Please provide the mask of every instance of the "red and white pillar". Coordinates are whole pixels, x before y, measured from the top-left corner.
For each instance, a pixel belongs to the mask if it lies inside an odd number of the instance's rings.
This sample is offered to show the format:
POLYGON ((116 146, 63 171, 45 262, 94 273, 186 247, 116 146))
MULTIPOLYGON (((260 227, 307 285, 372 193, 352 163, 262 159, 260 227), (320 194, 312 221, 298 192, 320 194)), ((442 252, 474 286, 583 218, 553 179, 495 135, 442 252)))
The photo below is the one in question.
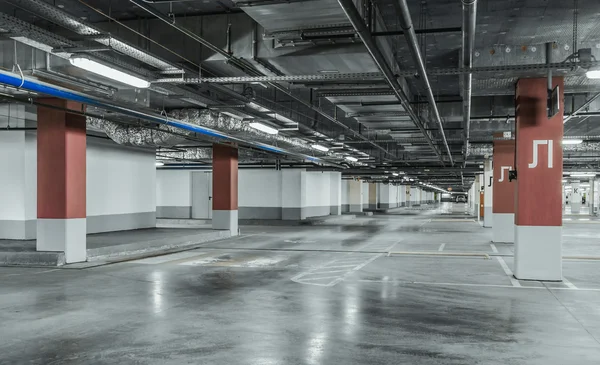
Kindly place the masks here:
MULTIPOLYGON (((37 150, 37 251, 64 251, 67 263, 86 261, 86 120, 84 116, 73 114, 63 110, 38 107, 37 150)), ((70 110, 85 111, 82 104, 59 99, 42 99, 43 103, 70 110)))
POLYGON ((562 198, 561 193, 562 171, 563 105, 563 77, 553 78, 553 87, 559 86, 560 111, 554 116, 548 119, 547 112, 547 78, 521 79, 517 82, 516 94, 516 165, 517 175, 515 197, 515 276, 519 279, 557 281, 562 280, 562 198))
POLYGON ((493 242, 504 243, 514 243, 515 222, 514 218, 515 188, 516 182, 509 180, 509 171, 514 170, 515 162, 515 143, 514 139, 505 139, 511 137, 511 133, 506 134, 500 133, 493 136, 496 138, 493 143, 493 174, 494 178, 493 201, 493 242))
POLYGON ((226 230, 230 230, 232 236, 238 234, 238 152, 237 148, 221 144, 213 144, 213 200, 212 225, 213 229, 226 230))

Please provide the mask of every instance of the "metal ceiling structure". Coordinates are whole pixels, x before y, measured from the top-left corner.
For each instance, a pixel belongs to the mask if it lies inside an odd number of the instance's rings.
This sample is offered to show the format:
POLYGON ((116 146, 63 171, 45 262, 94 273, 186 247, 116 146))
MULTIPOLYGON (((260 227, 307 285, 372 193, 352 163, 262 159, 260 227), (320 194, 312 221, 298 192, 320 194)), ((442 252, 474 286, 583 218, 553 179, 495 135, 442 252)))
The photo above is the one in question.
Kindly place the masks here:
POLYGON ((32 85, 47 85, 93 101, 87 111, 91 118, 108 120, 104 125, 124 125, 123 131, 153 130, 175 134, 174 145, 157 146, 157 157, 178 166, 210 164, 209 146, 214 140, 233 141, 245 150, 245 162, 253 166, 299 166, 318 169, 341 169, 344 175, 395 182, 420 181, 459 191, 468 189, 489 151, 492 133, 514 130, 514 85, 520 77, 546 77, 548 71, 565 78, 565 135, 586 140, 582 146, 565 150, 565 169, 599 169, 597 147, 600 140, 600 80, 587 79, 585 72, 600 65, 594 56, 600 57, 600 2, 594 0, 560 1, 534 0, 190 0, 186 1, 0 0, 0 68, 12 85, 0 86, 3 102, 30 102, 43 92, 32 85), (81 53, 151 82, 148 89, 138 89, 71 66, 69 59, 81 53), (268 137, 248 127, 254 120, 279 131, 278 138, 268 137), (208 108, 212 119, 196 118, 192 124, 176 118, 208 108), (327 153, 309 148, 315 143, 330 148, 327 153), (206 135, 207 129, 221 136, 206 135), (403 172, 397 179, 391 172, 403 172))

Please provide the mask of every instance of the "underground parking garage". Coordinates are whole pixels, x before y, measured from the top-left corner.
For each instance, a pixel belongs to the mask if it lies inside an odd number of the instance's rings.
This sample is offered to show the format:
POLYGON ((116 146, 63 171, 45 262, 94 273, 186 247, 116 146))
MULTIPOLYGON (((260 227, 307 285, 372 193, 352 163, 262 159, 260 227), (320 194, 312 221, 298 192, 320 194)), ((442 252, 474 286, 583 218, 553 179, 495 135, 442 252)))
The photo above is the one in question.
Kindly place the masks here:
POLYGON ((600 30, 597 25, 600 3, 594 0, 547 1, 453 0, 178 0, 0 0, 0 335, 0 364, 400 364, 598 364, 600 360, 600 218, 600 153, 600 30))

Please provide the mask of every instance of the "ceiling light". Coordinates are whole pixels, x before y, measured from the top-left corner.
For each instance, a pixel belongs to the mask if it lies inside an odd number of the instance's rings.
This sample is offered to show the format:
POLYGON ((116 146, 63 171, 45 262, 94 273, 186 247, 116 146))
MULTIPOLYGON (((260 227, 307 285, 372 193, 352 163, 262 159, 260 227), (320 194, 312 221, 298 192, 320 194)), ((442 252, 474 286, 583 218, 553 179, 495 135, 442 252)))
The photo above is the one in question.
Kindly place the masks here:
POLYGON ((261 131, 268 134, 274 134, 272 135, 278 134, 278 130, 276 129, 261 123, 257 122, 252 122, 248 124, 250 125, 249 126, 253 128, 261 131))
POLYGON ((571 145, 580 144, 584 141, 581 139, 563 139, 562 142, 563 145, 571 145))
POLYGON ((590 79, 599 79, 600 77, 600 70, 590 70, 586 72, 586 77, 590 79))
POLYGON ((296 124, 298 123, 280 114, 276 113, 268 113, 267 115, 275 119, 275 120, 284 122, 290 124, 296 124))
POLYGON ((340 72, 337 70, 320 70, 317 72, 324 74, 335 74, 340 72))
POLYGON ((247 105, 247 106, 260 112, 266 113, 267 112, 271 112, 271 110, 253 102, 249 102, 247 105))
POLYGON ((394 173, 391 174, 394 176, 399 176, 399 174, 394 172, 394 173))
POLYGON ((181 100, 192 104, 200 106, 205 108, 208 106, 207 104, 197 100, 190 98, 182 98, 181 100))
POLYGON ((345 156, 345 159, 352 162, 357 162, 358 160, 357 158, 350 156, 345 156))
POLYGON ((578 172, 574 172, 569 174, 571 175, 569 176, 574 177, 595 177, 596 175, 596 173, 592 173, 578 172))
POLYGON ((157 161, 155 164, 155 166, 159 167, 160 166, 164 166, 164 162, 160 161, 157 161))
POLYGON ((69 60, 72 65, 113 80, 130 85, 137 88, 147 88, 151 85, 148 81, 116 69, 93 60, 86 56, 77 55, 70 58, 69 60))
POLYGON ((329 150, 330 149, 326 147, 318 144, 313 144, 311 147, 314 149, 324 152, 328 152, 329 150))

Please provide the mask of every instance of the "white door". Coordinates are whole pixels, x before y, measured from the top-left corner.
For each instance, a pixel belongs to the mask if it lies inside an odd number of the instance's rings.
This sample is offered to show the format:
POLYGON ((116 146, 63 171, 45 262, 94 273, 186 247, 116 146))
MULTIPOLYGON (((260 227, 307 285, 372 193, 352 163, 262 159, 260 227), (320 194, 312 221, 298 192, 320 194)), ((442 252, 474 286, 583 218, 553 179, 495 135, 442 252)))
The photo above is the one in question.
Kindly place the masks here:
POLYGON ((212 173, 210 172, 196 171, 192 173, 192 219, 212 219, 212 173))

